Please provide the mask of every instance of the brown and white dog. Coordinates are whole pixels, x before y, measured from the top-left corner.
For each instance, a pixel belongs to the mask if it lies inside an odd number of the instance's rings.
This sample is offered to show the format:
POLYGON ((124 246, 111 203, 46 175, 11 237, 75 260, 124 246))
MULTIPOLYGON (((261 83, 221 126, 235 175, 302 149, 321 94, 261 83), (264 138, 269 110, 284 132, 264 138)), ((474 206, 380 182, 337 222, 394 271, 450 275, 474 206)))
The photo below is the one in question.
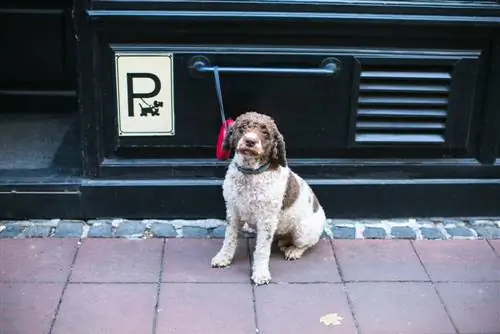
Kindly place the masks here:
POLYGON ((273 238, 277 237, 280 250, 284 253, 286 259, 291 260, 299 259, 306 250, 318 242, 324 229, 326 219, 324 211, 314 193, 307 183, 287 166, 285 142, 274 121, 270 116, 253 112, 248 112, 239 116, 228 130, 224 143, 224 149, 234 149, 235 154, 228 168, 223 185, 223 194, 226 205, 228 225, 222 247, 212 260, 212 267, 224 267, 230 264, 234 256, 238 240, 238 232, 245 223, 256 231, 256 245, 253 258, 252 279, 255 284, 265 284, 271 281, 269 261, 273 238))

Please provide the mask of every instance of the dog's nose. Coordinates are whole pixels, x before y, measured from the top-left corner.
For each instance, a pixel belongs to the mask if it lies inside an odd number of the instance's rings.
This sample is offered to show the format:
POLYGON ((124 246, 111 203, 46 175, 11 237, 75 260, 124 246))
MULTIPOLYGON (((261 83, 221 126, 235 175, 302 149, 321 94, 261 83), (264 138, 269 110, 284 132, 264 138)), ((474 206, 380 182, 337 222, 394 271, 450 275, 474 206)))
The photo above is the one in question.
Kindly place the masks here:
POLYGON ((245 144, 246 146, 251 148, 251 147, 255 146, 256 142, 256 140, 254 139, 246 138, 245 140, 245 144))

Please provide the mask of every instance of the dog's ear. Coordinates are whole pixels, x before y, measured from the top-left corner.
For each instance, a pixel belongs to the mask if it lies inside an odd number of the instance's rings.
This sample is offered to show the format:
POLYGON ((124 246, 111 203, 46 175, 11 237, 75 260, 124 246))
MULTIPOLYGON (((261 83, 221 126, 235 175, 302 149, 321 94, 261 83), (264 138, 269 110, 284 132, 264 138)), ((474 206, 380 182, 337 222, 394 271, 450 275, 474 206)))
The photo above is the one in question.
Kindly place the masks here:
POLYGON ((224 151, 234 150, 234 143, 233 139, 234 133, 234 122, 232 125, 228 126, 223 142, 222 147, 224 151))
POLYGON ((274 145, 272 157, 272 163, 282 165, 280 166, 287 167, 286 151, 284 139, 281 133, 276 129, 274 137, 274 145))

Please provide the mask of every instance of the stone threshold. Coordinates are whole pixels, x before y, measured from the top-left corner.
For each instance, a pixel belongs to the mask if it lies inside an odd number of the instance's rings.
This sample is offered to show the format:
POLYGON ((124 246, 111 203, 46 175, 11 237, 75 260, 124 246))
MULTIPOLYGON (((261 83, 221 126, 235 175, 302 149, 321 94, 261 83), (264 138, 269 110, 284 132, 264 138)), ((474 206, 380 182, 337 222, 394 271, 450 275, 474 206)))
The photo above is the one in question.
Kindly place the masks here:
MULTIPOLYGON (((33 238, 48 237, 63 238, 67 237, 80 238, 117 238, 140 239, 163 238, 223 238, 226 226, 225 221, 217 219, 183 220, 154 220, 150 219, 138 220, 118 219, 78 220, 64 220, 60 219, 40 220, 8 221, 0 221, 0 238, 33 238)), ((421 240, 476 239, 500 239, 500 218, 476 218, 449 219, 445 218, 376 220, 372 219, 360 220, 338 219, 328 219, 323 236, 324 238, 345 239, 398 239, 421 240)), ((251 231, 245 229, 241 232, 241 237, 251 238, 255 236, 251 231)))

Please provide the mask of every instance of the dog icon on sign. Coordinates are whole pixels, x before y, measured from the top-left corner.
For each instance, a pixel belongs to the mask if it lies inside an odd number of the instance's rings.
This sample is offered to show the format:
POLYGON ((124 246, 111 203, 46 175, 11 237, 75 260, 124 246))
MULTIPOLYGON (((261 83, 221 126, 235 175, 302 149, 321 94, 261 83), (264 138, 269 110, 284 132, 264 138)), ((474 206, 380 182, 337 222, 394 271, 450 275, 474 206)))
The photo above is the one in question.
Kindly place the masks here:
POLYGON ((144 104, 139 103, 141 110, 140 116, 145 117, 149 115, 154 116, 159 116, 160 114, 159 110, 163 107, 163 101, 159 101, 155 100, 152 105, 148 103, 141 98, 141 99, 144 104))

